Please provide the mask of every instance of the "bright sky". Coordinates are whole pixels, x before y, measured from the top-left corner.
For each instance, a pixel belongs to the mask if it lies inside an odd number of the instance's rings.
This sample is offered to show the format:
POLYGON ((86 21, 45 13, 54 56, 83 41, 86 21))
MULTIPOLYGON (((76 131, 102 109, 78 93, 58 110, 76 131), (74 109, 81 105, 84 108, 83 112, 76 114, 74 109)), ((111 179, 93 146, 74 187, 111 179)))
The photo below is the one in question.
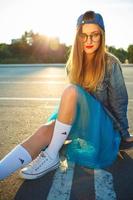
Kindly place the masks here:
POLYGON ((55 36, 59 37, 60 41, 67 44, 67 45, 72 44, 75 27, 78 16, 88 10, 93 10, 100 13, 103 16, 106 30, 106 44, 110 46, 114 46, 117 48, 121 47, 125 49, 127 48, 129 44, 133 44, 133 22, 132 24, 133 16, 133 0, 0 0, 0 43, 10 43, 11 39, 15 39, 20 38, 25 31, 33 30, 34 33, 38 33, 43 34, 50 36, 55 36))

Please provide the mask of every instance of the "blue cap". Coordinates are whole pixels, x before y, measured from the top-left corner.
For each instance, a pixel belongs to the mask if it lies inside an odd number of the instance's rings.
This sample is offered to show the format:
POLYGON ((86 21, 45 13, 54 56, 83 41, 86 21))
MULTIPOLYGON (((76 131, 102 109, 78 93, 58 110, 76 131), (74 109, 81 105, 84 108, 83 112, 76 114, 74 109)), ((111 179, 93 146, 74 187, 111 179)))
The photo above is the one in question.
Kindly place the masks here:
POLYGON ((98 13, 94 13, 94 19, 92 20, 93 19, 87 20, 83 20, 84 14, 80 15, 77 21, 77 26, 81 25, 82 24, 91 24, 89 23, 98 24, 105 32, 105 28, 102 16, 98 13))

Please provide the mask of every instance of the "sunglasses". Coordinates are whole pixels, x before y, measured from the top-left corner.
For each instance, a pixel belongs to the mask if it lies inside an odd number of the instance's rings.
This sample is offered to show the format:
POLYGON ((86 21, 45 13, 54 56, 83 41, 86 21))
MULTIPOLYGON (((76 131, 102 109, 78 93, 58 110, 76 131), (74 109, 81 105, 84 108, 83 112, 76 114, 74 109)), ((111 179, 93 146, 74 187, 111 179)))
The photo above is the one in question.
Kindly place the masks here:
POLYGON ((88 35, 85 33, 80 33, 79 36, 79 40, 84 43, 88 40, 89 37, 91 40, 91 41, 96 42, 98 42, 100 40, 101 34, 102 33, 97 33, 99 32, 88 35))

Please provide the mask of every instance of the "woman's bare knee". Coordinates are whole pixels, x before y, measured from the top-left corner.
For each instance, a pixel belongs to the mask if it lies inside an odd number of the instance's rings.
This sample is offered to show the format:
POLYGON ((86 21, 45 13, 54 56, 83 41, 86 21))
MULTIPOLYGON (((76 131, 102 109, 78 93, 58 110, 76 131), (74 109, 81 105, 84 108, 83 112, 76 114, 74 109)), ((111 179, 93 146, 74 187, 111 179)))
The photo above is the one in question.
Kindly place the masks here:
POLYGON ((60 103, 58 115, 58 119, 62 122, 69 124, 71 124, 74 118, 76 108, 77 98, 77 93, 76 88, 72 85, 70 85, 66 87, 62 95, 61 101, 60 103))
POLYGON ((62 96, 62 98, 66 99, 65 98, 71 99, 71 101, 75 101, 73 100, 77 99, 77 92, 75 86, 71 84, 69 84, 64 90, 62 96))

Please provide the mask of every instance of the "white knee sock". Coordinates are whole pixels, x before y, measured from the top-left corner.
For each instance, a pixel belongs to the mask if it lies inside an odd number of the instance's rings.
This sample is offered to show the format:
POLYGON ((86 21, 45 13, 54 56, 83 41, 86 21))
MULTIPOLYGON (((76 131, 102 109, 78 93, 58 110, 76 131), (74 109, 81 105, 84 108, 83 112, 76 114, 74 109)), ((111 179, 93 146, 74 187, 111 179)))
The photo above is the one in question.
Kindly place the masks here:
POLYGON ((72 126, 67 124, 65 124, 56 119, 54 130, 52 139, 49 145, 46 150, 47 152, 50 156, 50 157, 55 158, 57 155, 64 142, 68 136, 69 133, 72 126))
POLYGON ((4 179, 5 178, 18 169, 26 165, 30 162, 32 161, 32 159, 30 155, 26 149, 21 145, 17 145, 14 149, 5 156, 0 162, 0 180, 4 179))

